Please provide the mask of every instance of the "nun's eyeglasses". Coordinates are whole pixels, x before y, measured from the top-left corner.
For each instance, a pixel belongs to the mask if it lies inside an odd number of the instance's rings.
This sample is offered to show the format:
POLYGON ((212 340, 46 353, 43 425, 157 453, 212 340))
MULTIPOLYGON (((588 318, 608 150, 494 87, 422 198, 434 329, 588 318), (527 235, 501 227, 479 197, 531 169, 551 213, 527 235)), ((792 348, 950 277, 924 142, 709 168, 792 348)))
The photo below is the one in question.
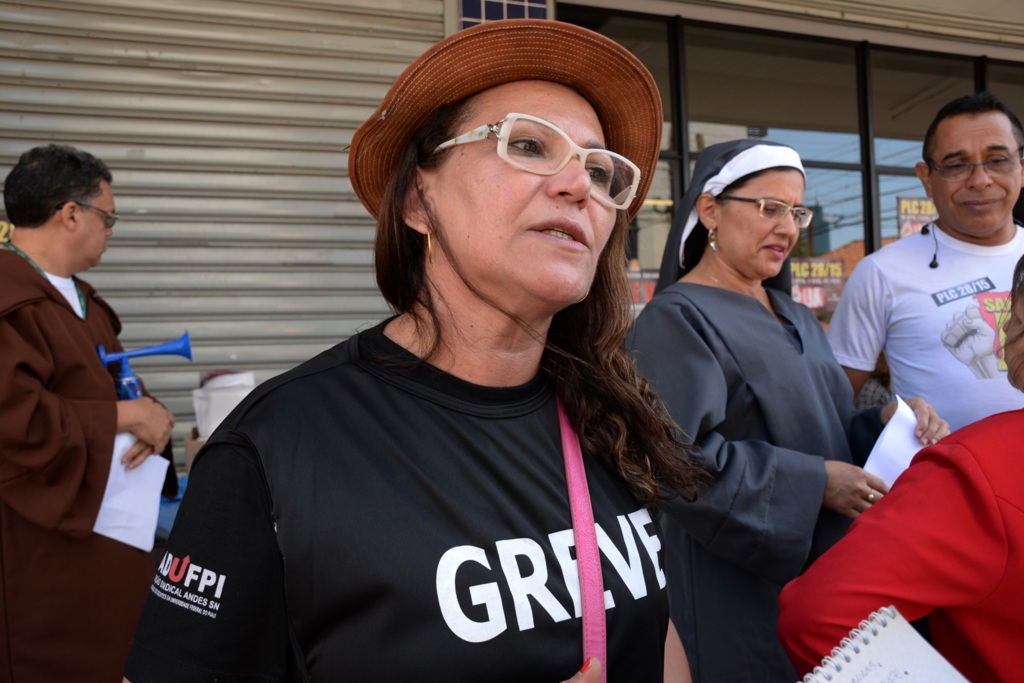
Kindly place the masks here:
POLYGON ((492 124, 485 124, 445 142, 435 148, 434 153, 459 145, 483 140, 494 134, 497 139, 497 153, 504 160, 517 168, 540 175, 554 175, 563 169, 574 157, 578 157, 590 176, 591 182, 590 194, 601 203, 614 209, 627 209, 634 198, 640 181, 640 169, 625 156, 600 148, 583 148, 572 141, 564 131, 548 121, 522 113, 510 113, 504 119, 492 124))
POLYGON ((767 198, 749 198, 730 195, 720 195, 716 199, 738 201, 754 203, 759 206, 760 217, 774 221, 780 221, 788 214, 792 214, 794 220, 801 229, 809 227, 813 217, 813 211, 804 206, 791 206, 779 200, 767 198))

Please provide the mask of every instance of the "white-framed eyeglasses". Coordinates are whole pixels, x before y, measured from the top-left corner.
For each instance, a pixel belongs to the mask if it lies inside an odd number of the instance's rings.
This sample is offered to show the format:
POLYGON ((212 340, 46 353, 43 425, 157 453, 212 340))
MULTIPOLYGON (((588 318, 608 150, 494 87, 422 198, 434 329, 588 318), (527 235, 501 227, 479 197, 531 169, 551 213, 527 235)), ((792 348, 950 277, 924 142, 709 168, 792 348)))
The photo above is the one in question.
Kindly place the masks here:
POLYGON ((782 220, 788 214, 792 214, 794 220, 801 229, 809 227, 813 218, 813 211, 805 206, 791 206, 779 200, 768 198, 751 198, 728 195, 720 195, 716 199, 739 201, 757 204, 759 208, 759 213, 762 218, 774 221, 782 220))
POLYGON ((509 113, 505 118, 495 123, 482 125, 439 145, 434 153, 459 145, 483 140, 494 134, 497 139, 497 152, 500 158, 517 168, 540 175, 554 175, 563 169, 574 157, 578 157, 591 178, 591 196, 604 205, 617 209, 626 209, 635 197, 640 179, 640 168, 624 156, 601 148, 583 148, 571 140, 566 133, 555 125, 540 118, 520 113, 509 113))

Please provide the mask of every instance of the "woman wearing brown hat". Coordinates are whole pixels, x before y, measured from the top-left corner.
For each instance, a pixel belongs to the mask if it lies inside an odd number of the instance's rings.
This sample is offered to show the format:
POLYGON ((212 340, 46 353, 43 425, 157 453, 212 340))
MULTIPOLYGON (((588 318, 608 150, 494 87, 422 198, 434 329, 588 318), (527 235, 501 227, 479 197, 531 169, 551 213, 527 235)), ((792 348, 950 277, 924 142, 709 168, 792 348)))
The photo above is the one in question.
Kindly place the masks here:
POLYGON ((624 253, 626 226, 643 201, 660 148, 661 99, 649 73, 630 53, 604 37, 565 23, 523 20, 496 22, 455 34, 427 51, 400 76, 379 108, 352 138, 349 167, 353 188, 378 223, 375 274, 396 315, 257 389, 217 430, 193 465, 190 482, 135 639, 125 675, 133 681, 260 680, 386 681, 415 680, 557 681, 569 678, 588 661, 587 681, 606 671, 616 680, 661 681, 668 626, 661 544, 648 509, 669 486, 692 498, 698 479, 657 400, 621 350, 630 317, 624 253))

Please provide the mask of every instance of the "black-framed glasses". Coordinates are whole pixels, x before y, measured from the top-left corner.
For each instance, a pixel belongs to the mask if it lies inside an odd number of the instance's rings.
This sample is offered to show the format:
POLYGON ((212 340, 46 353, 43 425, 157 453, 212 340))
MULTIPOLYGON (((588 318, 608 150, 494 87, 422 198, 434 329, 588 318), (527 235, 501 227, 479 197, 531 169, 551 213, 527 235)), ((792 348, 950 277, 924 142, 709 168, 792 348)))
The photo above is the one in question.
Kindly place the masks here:
POLYGON ((794 220, 801 229, 809 227, 813 218, 813 211, 805 206, 792 206, 779 200, 768 198, 751 198, 728 195, 721 195, 716 199, 739 201, 757 204, 759 208, 759 213, 762 218, 774 221, 782 220, 787 214, 791 214, 794 220))
POLYGON ((574 157, 578 157, 591 178, 591 196, 606 206, 617 209, 627 209, 636 195, 640 180, 640 168, 624 156, 602 148, 583 148, 571 140, 568 135, 557 126, 541 118, 519 113, 509 113, 505 118, 492 124, 485 124, 445 142, 434 149, 434 153, 459 145, 483 140, 494 134, 498 140, 497 151, 500 158, 517 168, 540 175, 554 175, 563 169, 574 157))
POLYGON ((1024 148, 1019 148, 1017 156, 1004 155, 994 156, 982 162, 956 162, 944 164, 938 164, 930 159, 925 159, 926 164, 944 180, 954 182, 966 180, 974 173, 976 167, 983 167, 986 174, 992 176, 1003 176, 1008 175, 1018 169, 1024 152, 1024 148))
POLYGON ((82 201, 72 199, 62 203, 55 208, 58 210, 68 201, 73 202, 85 210, 90 210, 100 214, 103 218, 107 229, 112 229, 121 218, 117 213, 107 211, 103 209, 82 201))

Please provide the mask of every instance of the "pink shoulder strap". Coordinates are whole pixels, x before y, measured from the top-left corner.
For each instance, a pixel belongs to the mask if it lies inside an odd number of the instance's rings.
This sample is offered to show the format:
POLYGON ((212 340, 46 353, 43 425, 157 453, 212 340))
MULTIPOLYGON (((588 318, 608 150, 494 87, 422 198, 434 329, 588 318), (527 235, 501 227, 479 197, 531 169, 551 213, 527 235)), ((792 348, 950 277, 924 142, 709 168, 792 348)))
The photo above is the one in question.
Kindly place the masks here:
POLYGON ((568 418, 561 399, 556 397, 559 416, 561 438, 570 503, 582 602, 583 646, 584 662, 596 657, 601 661, 603 681, 607 681, 606 631, 603 580, 591 501, 578 437, 568 418))

